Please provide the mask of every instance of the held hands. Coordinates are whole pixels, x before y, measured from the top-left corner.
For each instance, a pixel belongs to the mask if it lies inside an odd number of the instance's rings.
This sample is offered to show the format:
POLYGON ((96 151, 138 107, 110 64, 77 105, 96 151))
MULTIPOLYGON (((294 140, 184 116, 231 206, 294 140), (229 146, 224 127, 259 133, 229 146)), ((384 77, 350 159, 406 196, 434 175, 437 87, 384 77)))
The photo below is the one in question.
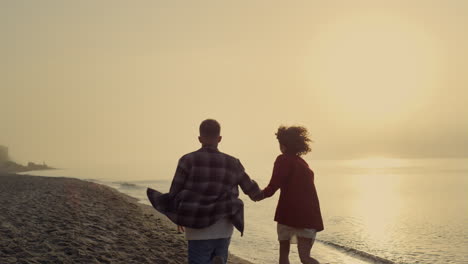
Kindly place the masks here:
POLYGON ((260 192, 252 197, 251 199, 256 202, 263 200, 265 197, 263 193, 263 192, 264 191, 260 192))

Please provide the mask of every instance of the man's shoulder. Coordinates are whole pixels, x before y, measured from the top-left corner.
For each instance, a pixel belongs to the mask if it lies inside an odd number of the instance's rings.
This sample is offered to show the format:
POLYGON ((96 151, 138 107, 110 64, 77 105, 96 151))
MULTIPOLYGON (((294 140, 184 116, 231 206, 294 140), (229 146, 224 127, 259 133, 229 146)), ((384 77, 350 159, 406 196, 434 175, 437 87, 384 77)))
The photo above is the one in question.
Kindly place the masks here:
POLYGON ((215 155, 224 157, 228 159, 234 160, 238 160, 239 159, 235 157, 226 153, 222 152, 218 150, 214 151, 203 151, 203 149, 199 149, 186 154, 181 157, 181 159, 199 155, 215 155))
POLYGON ((179 163, 182 162, 186 162, 192 159, 195 154, 196 156, 196 152, 198 151, 193 151, 189 153, 187 153, 183 155, 179 158, 179 163))
POLYGON ((236 161, 236 162, 240 160, 239 159, 233 156, 223 152, 219 152, 219 154, 224 156, 225 158, 229 160, 236 161))
POLYGON ((179 162, 194 162, 202 160, 212 159, 217 160, 224 160, 223 163, 227 165, 232 164, 230 165, 236 164, 236 165, 240 163, 239 159, 233 156, 223 152, 218 151, 214 152, 208 152, 201 150, 198 150, 191 152, 184 155, 179 159, 179 162), (209 158, 210 155, 213 158, 209 158))

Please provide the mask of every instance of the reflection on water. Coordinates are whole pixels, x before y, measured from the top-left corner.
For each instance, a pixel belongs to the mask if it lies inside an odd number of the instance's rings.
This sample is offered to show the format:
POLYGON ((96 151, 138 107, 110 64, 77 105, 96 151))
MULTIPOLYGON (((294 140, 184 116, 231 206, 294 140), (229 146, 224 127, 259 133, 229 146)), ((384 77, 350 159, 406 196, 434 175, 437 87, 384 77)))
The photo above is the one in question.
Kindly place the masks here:
POLYGON ((351 167, 371 170, 372 169, 381 169, 398 168, 407 167, 411 164, 411 160, 403 159, 390 158, 380 157, 368 157, 370 158, 351 160, 346 160, 342 162, 343 165, 351 167))
POLYGON ((468 263, 468 202, 466 198, 466 192, 468 185, 468 160, 411 160, 375 159, 377 163, 371 163, 372 159, 343 162, 332 167, 328 163, 323 166, 317 165, 316 172, 321 175, 319 185, 328 230, 320 235, 322 239, 342 245, 351 245, 355 248, 400 263, 468 263))
POLYGON ((392 226, 397 224, 402 203, 401 196, 394 195, 397 191, 400 183, 400 179, 394 175, 383 176, 374 174, 367 174, 354 177, 349 183, 357 191, 356 196, 351 201, 350 205, 356 216, 361 216, 361 225, 367 229, 365 240, 373 244, 379 243, 386 244, 391 247, 388 234, 392 226))

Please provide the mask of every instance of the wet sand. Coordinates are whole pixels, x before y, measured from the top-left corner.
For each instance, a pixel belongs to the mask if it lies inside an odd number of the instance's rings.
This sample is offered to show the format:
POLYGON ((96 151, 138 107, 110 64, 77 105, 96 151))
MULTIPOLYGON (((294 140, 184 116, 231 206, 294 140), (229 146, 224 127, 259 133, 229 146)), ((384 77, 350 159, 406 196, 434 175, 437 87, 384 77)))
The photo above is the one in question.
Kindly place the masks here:
MULTIPOLYGON (((140 204, 135 199, 106 186, 76 179, 8 174, 0 176, 0 264, 17 263, 155 263, 159 264, 170 263, 187 263, 186 242, 182 234, 177 233, 175 226, 149 206, 140 204)), ((231 255, 228 263, 249 264, 249 262, 231 255)))

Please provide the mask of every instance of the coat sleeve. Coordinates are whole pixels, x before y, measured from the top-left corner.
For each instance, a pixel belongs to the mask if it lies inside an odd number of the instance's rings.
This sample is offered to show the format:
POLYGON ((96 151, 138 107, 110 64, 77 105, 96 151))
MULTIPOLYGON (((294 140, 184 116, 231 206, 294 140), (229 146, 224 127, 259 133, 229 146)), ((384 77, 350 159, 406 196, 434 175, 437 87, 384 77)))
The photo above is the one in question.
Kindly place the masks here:
POLYGON ((282 155, 281 155, 279 156, 278 156, 275 162, 271 179, 268 185, 263 191, 263 195, 265 198, 273 196, 278 189, 282 187, 287 179, 288 174, 290 169, 290 167, 286 158, 282 155))

